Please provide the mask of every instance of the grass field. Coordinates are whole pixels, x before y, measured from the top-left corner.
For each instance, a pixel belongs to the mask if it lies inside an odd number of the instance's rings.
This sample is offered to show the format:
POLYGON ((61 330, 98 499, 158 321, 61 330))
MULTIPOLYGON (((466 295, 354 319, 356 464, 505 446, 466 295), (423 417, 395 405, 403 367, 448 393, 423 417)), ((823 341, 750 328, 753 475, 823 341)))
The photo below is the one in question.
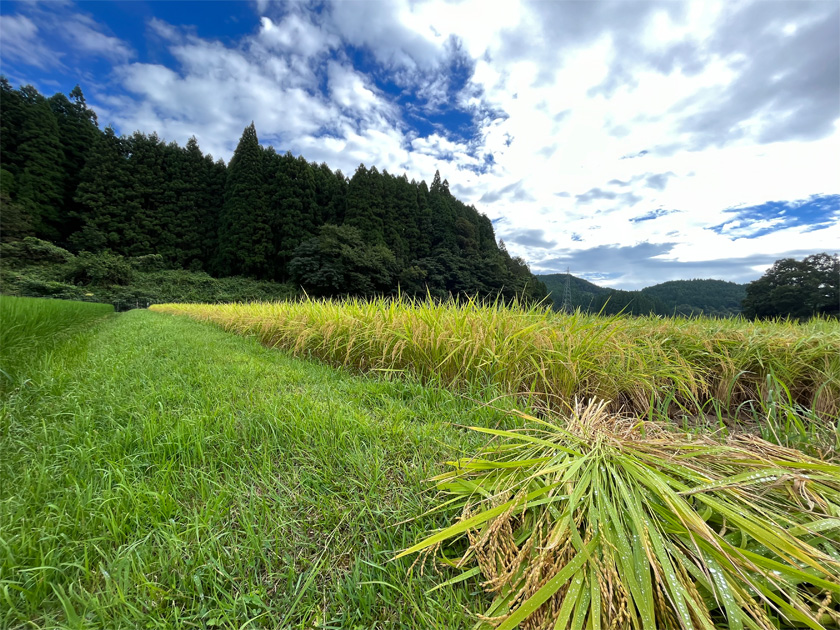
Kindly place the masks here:
POLYGON ((732 629, 837 628, 840 616, 840 467, 743 433, 754 420, 779 443, 789 443, 789 429, 801 445, 832 459, 835 430, 838 326, 827 322, 759 325, 710 321, 604 319, 485 307, 311 302, 295 304, 161 307, 216 324, 141 310, 44 330, 39 360, 23 363, 0 408, 0 628, 472 628, 482 612, 495 617, 484 628, 732 629), (673 425, 667 416, 713 409, 734 435, 704 435, 705 424, 673 425), (617 404, 564 405, 577 396, 614 394, 617 404))

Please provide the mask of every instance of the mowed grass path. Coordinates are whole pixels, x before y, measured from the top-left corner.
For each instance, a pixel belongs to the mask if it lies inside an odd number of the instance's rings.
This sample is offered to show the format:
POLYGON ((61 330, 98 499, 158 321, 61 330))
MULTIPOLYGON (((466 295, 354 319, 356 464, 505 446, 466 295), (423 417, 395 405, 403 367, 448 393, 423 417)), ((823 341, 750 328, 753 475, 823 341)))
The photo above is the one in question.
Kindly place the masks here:
POLYGON ((504 419, 500 412, 473 404, 438 389, 355 376, 262 347, 256 339, 229 335, 212 326, 153 312, 133 311, 104 321, 64 343, 20 388, 3 398, 0 416, 0 627, 142 628, 461 628, 473 624, 467 610, 483 610, 487 602, 474 579, 427 595, 425 591, 458 573, 440 576, 407 572, 412 559, 392 561, 394 554, 446 521, 435 515, 409 521, 434 505, 424 480, 441 470, 437 463, 474 450, 482 438, 448 423, 495 425, 504 419))

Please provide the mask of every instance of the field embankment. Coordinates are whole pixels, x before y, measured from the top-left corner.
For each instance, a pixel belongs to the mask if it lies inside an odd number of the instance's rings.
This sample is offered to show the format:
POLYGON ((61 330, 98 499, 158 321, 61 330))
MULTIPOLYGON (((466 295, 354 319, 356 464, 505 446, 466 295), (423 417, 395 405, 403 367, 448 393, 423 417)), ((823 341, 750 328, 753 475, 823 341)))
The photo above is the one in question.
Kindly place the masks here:
POLYGON ((314 356, 332 364, 367 370, 402 371, 435 383, 463 388, 495 388, 502 393, 526 397, 532 403, 556 409, 567 408, 574 400, 596 398, 610 401, 610 408, 642 416, 683 415, 728 421, 747 416, 792 415, 821 423, 836 422, 840 409, 840 326, 830 321, 757 323, 739 320, 604 317, 582 314, 564 315, 540 308, 511 308, 467 302, 451 303, 346 300, 216 305, 179 304, 157 305, 154 310, 185 315, 220 325, 225 330, 257 337, 264 345, 286 349, 299 356, 314 356))

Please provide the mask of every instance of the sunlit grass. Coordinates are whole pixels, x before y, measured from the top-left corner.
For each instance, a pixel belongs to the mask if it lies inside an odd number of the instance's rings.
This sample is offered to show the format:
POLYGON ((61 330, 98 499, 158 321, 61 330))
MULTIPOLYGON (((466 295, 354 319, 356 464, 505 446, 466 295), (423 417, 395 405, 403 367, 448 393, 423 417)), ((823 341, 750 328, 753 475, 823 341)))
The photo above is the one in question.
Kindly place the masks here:
POLYGON ((427 594, 439 581, 435 575, 408 575, 411 558, 393 562, 394 555, 430 529, 445 525, 442 515, 416 518, 433 505, 433 497, 424 491, 426 479, 442 471, 439 463, 481 447, 482 437, 454 426, 462 422, 490 426, 510 424, 503 413, 403 379, 352 376, 316 362, 296 359, 207 325, 144 311, 132 311, 106 320, 55 345, 49 358, 26 373, 27 386, 0 400, 0 628, 417 628, 460 628, 472 625, 471 610, 487 604, 477 585, 445 587, 427 594))

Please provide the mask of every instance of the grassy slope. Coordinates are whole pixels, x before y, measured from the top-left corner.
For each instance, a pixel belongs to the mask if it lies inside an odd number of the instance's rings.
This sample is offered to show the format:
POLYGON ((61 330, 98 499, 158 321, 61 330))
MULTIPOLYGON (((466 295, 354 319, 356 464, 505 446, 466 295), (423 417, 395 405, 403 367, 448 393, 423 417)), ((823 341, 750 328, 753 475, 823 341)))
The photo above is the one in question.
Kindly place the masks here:
POLYGON ((65 344, 23 388, 1 402, 0 428, 0 627, 242 627, 246 627, 457 628, 468 624, 465 608, 483 608, 474 580, 427 595, 423 592, 444 578, 406 574, 410 561, 389 562, 395 552, 443 522, 429 516, 402 526, 393 524, 419 515, 432 504, 423 480, 439 470, 436 463, 456 455, 457 446, 474 450, 478 437, 445 423, 496 424, 499 412, 466 403, 440 390, 359 377, 261 347, 256 340, 229 335, 209 325, 145 311, 133 311, 102 322, 65 344))

